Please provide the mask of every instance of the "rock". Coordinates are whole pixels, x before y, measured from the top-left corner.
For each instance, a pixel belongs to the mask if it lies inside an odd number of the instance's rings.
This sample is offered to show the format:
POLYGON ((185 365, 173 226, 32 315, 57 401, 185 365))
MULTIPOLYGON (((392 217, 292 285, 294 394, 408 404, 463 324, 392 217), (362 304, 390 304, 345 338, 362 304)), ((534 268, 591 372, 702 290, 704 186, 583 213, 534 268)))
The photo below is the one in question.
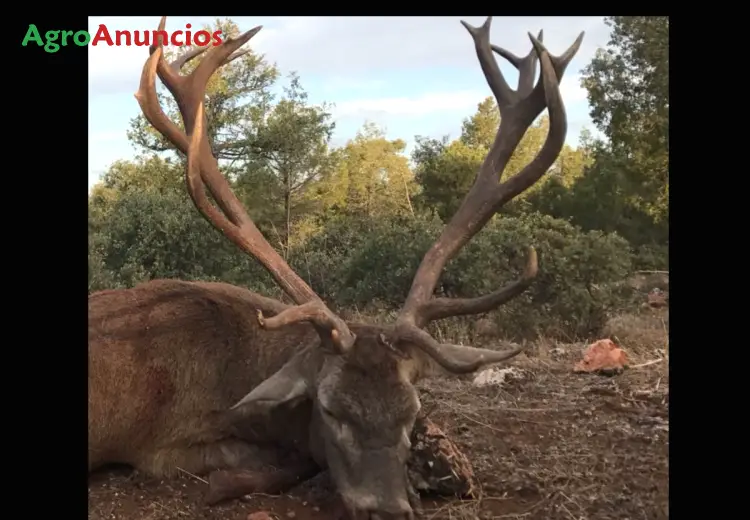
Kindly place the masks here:
POLYGON ((606 375, 610 375, 622 372, 628 365, 628 361, 627 354, 621 349, 610 339, 602 339, 591 344, 587 347, 582 360, 575 364, 573 368, 574 372, 599 373, 606 375))
POLYGON ((660 308, 668 306, 668 302, 669 298, 668 292, 663 291, 658 288, 653 288, 648 294, 647 298, 648 306, 652 308, 660 308))
POLYGON ((558 359, 558 360, 562 358, 566 355, 566 349, 562 347, 555 347, 549 350, 549 352, 550 356, 554 359, 558 359))
POLYGON ((502 385, 509 377, 518 376, 520 371, 513 367, 501 368, 493 367, 488 369, 487 369, 480 372, 474 377, 473 382, 474 385, 479 387, 493 385, 502 385))
POLYGON ((408 474, 412 486, 419 491, 451 496, 464 497, 474 497, 477 489, 473 470, 468 459, 448 437, 445 433, 423 414, 420 413, 411 436, 412 448, 410 457, 407 463, 408 474))
POLYGON ((272 518, 269 513, 260 511, 262 512, 257 512, 251 513, 247 516, 247 520, 273 520, 273 516, 272 518))

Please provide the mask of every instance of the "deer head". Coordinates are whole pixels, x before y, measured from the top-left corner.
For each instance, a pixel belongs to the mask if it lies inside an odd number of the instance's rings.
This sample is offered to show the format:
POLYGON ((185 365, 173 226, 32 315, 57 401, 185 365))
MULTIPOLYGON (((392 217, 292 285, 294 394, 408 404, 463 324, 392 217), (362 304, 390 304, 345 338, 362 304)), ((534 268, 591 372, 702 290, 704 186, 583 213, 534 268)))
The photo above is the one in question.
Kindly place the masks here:
MULTIPOLYGON (((268 318, 258 311, 258 326, 273 330, 298 322, 310 322, 320 337, 319 348, 303 351, 232 407, 239 416, 308 399, 314 404, 309 443, 316 459, 329 469, 338 490, 354 518, 411 518, 413 514, 405 467, 411 430, 420 406, 414 384, 434 364, 453 374, 469 373, 487 365, 508 360, 522 351, 521 346, 500 351, 439 343, 423 328, 432 321, 453 316, 486 313, 525 291, 537 273, 537 254, 529 248, 526 267, 521 278, 489 294, 467 299, 435 298, 433 294, 443 267, 487 222, 506 203, 538 181, 553 163, 563 147, 567 129, 566 115, 558 86, 565 70, 581 44, 583 33, 561 57, 551 56, 542 43, 542 34, 530 37, 533 48, 527 56, 520 58, 489 42, 491 17, 478 29, 462 22, 473 38, 480 65, 496 99, 502 119, 493 144, 460 208, 421 262, 403 308, 394 323, 385 327, 348 323, 333 313, 261 235, 221 174, 207 138, 203 102, 209 77, 220 67, 247 52, 238 49, 262 28, 255 28, 208 51, 191 74, 180 75, 183 65, 209 48, 195 48, 168 65, 160 41, 151 46, 136 97, 148 121, 187 156, 187 186, 191 198, 204 217, 244 251, 258 260, 295 304, 268 318), (503 181, 502 173, 525 132, 546 107, 549 111, 549 133, 541 151, 520 173, 503 181), (163 113, 157 98, 155 80, 157 74, 175 98, 189 137, 163 113), (520 72, 516 90, 507 85, 492 51, 510 61, 520 72), (206 187, 216 201, 217 208, 207 198, 206 187), (537 61, 541 67, 540 78, 535 82, 537 61)), ((163 30, 167 19, 163 16, 158 30, 163 30)))

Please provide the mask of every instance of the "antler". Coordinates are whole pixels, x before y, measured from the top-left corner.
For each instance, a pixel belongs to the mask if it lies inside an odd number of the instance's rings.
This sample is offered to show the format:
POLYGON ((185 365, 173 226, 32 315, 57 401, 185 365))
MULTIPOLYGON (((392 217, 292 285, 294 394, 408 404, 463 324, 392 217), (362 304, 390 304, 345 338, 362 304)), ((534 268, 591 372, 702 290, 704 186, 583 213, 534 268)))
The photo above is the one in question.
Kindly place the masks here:
POLYGON ((508 352, 483 351, 478 362, 476 356, 471 356, 471 361, 461 362, 441 354, 450 349, 455 359, 456 348, 440 345, 428 334, 420 329, 431 321, 451 316, 474 314, 490 311, 520 294, 530 285, 538 270, 536 250, 529 248, 526 266, 521 278, 485 296, 465 299, 432 298, 443 267, 490 219, 503 205, 536 183, 555 161, 563 146, 567 130, 566 114, 559 90, 559 83, 567 66, 580 47, 584 34, 580 35, 569 49, 560 57, 552 56, 542 44, 542 31, 537 38, 529 33, 533 48, 527 56, 520 58, 504 49, 491 44, 489 40, 492 17, 488 17, 484 24, 477 28, 461 21, 473 38, 480 65, 497 102, 501 117, 501 123, 492 146, 479 171, 475 182, 459 208, 440 236, 423 258, 395 327, 396 338, 412 343, 428 353, 446 369, 453 372, 471 371, 479 364, 502 361, 518 353, 522 349, 515 349, 508 352), (500 183, 503 171, 526 131, 546 106, 549 111, 549 129, 546 141, 536 157, 516 175, 500 183), (511 62, 519 71, 518 89, 514 90, 508 85, 493 55, 493 51, 511 62), (541 63, 540 77, 534 87, 537 61, 541 63))
MULTIPOLYGON (((217 69, 248 52, 239 48, 253 37, 262 27, 258 26, 236 38, 228 38, 220 45, 209 50, 191 74, 183 76, 179 72, 186 63, 208 50, 208 46, 189 51, 168 65, 164 59, 162 43, 157 37, 150 49, 150 55, 143 68, 139 89, 135 96, 147 120, 178 149, 188 156, 187 185, 190 197, 203 216, 241 249, 258 260, 296 304, 273 317, 265 319, 260 311, 258 317, 259 325, 271 330, 296 322, 309 321, 316 327, 324 345, 330 345, 339 353, 348 352, 356 338, 344 322, 330 310, 308 285, 292 269, 265 239, 248 215, 219 169, 218 162, 213 155, 205 130, 206 126, 203 102, 208 81, 217 69), (163 113, 157 97, 155 79, 157 75, 169 90, 177 103, 186 130, 192 134, 190 140, 182 130, 163 113), (212 205, 206 194, 206 186, 220 208, 212 205)), ((166 22, 166 17, 162 17, 158 30, 163 32, 166 22)))

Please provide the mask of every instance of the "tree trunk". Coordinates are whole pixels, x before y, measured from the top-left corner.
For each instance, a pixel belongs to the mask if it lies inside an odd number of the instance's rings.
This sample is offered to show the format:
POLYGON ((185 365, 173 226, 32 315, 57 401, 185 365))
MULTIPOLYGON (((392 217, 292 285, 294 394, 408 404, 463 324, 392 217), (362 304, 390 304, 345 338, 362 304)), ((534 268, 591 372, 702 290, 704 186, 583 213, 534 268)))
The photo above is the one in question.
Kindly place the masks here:
POLYGON ((284 177, 285 181, 284 190, 285 190, 284 197, 285 223, 285 232, 283 250, 283 256, 286 261, 288 257, 291 229, 291 194, 290 177, 287 173, 284 177))

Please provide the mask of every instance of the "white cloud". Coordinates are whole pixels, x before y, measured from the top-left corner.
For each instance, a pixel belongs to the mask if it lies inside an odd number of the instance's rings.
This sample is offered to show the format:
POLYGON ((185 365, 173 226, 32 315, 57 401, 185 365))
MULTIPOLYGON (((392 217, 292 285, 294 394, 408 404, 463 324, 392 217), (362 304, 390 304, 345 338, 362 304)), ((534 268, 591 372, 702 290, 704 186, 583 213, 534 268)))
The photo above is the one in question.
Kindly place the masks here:
POLYGON ((366 79, 349 77, 333 76, 335 77, 326 78, 322 87, 323 92, 327 94, 336 94, 348 91, 370 91, 378 89, 386 85, 385 80, 377 79, 366 79))
MULTIPOLYGON (((311 73, 347 71, 351 74, 365 70, 412 68, 435 66, 476 67, 471 38, 458 21, 462 19, 477 26, 483 22, 483 17, 333 17, 279 18, 276 26, 262 29, 253 45, 285 69, 311 73)), ((492 42, 519 54, 524 54, 532 48, 526 32, 545 29, 545 42, 554 54, 562 53, 575 39, 582 30, 588 32, 576 60, 587 62, 597 47, 605 44, 609 31, 600 17, 495 17, 492 26, 492 42)))
POLYGON ((338 117, 351 117, 356 116, 365 118, 375 115, 422 115, 445 111, 463 111, 475 109, 478 101, 483 97, 483 92, 474 90, 428 93, 412 97, 375 98, 354 100, 337 103, 333 110, 333 116, 338 117))
POLYGON ((582 76, 579 74, 568 74, 564 76, 560 86, 560 92, 563 100, 566 105, 583 102, 587 102, 587 92, 581 85, 582 76))
MULTIPOLYGON (((283 17, 268 19, 234 17, 240 28, 246 30, 260 24, 265 26, 248 44, 286 71, 295 70, 304 78, 307 74, 354 80, 364 72, 373 74, 379 71, 433 67, 457 67, 478 70, 471 39, 459 22, 462 18, 475 25, 482 24, 483 17, 283 17)), ((610 31, 599 17, 495 17, 492 28, 492 42, 517 54, 524 54, 532 48, 526 32, 545 29, 545 42, 552 53, 560 54, 575 40, 579 32, 586 31, 586 37, 569 71, 574 73, 590 60, 596 48, 606 43, 610 31)), ((89 45, 89 66, 90 88, 95 94, 115 91, 136 90, 141 68, 148 55, 146 47, 110 47, 89 45)), ((92 17, 89 21, 89 32, 95 33, 100 23, 104 23, 110 31, 126 29, 151 29, 158 24, 159 17, 92 17)), ((180 29, 190 20, 196 27, 215 17, 201 17, 187 18, 168 18, 167 29, 180 29)))

